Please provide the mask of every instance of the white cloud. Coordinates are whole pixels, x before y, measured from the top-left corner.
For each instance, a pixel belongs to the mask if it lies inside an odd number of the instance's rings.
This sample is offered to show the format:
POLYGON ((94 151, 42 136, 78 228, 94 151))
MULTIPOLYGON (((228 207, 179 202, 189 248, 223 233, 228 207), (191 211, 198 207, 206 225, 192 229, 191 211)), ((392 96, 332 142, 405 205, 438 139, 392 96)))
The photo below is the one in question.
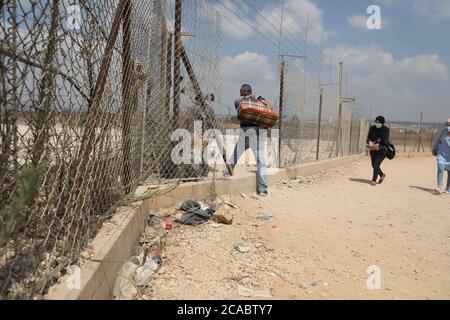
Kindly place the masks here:
POLYGON ((367 29, 367 16, 363 15, 353 15, 355 16, 348 17, 347 20, 348 24, 352 27, 364 30, 365 29, 367 29))
MULTIPOLYGON (((223 29, 226 34, 237 40, 243 40, 248 39, 255 35, 257 30, 263 34, 273 38, 278 41, 280 26, 280 19, 282 11, 282 4, 278 1, 274 6, 271 2, 255 13, 254 8, 259 8, 259 6, 249 8, 244 2, 240 2, 238 8, 236 1, 222 0, 225 5, 219 4, 214 5, 217 11, 221 14, 223 29), (239 20, 231 11, 236 12, 243 17, 246 17, 246 23, 239 20)), ((323 28, 322 12, 312 0, 286 0, 285 5, 283 28, 285 37, 290 36, 299 35, 304 36, 308 18, 309 16, 309 40, 316 44, 320 44, 321 34, 325 38, 334 34, 333 30, 329 32, 323 28)))
MULTIPOLYGON (((412 56, 397 61, 390 52, 385 52, 382 48, 374 44, 358 46, 354 46, 347 44, 340 44, 332 49, 333 55, 345 63, 352 74, 371 74, 371 73, 383 75, 392 78, 401 78, 407 76, 414 76, 415 81, 433 80, 444 81, 449 79, 447 66, 441 61, 439 56, 435 54, 412 56)), ((329 56, 332 50, 328 49, 324 53, 329 56)))
POLYGON ((332 49, 325 50, 324 54, 329 57, 332 53, 335 60, 344 61, 345 74, 349 76, 349 86, 357 85, 364 90, 364 95, 367 101, 365 108, 372 107, 379 112, 385 114, 392 119, 414 118, 421 111, 425 112, 436 120, 448 113, 448 101, 450 97, 448 90, 442 89, 448 86, 449 70, 437 54, 425 54, 398 59, 375 44, 356 46, 345 44, 340 44, 332 49))
POLYGON ((268 60, 267 56, 258 53, 250 52, 246 52, 233 56, 227 56, 222 59, 222 74, 224 101, 229 109, 234 113, 233 101, 239 97, 239 90, 241 85, 245 83, 252 85, 255 94, 262 95, 273 102, 277 94, 276 84, 277 82, 277 78, 268 60))
POLYGON ((448 71, 446 65, 442 63, 439 56, 435 54, 429 55, 420 55, 413 57, 409 57, 402 60, 397 63, 397 67, 400 73, 405 76, 409 76, 409 75, 418 77, 419 79, 423 79, 448 80, 449 78, 448 71))

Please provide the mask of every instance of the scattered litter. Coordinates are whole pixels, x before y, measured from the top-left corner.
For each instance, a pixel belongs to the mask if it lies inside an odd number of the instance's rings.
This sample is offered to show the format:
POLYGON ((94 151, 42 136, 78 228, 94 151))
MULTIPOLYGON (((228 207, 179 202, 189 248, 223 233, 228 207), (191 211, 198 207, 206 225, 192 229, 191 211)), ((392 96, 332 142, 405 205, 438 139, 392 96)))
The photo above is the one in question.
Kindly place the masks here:
POLYGON ((209 220, 213 215, 216 209, 212 208, 208 208, 200 202, 194 201, 187 201, 182 204, 181 209, 185 212, 181 218, 174 221, 183 224, 187 225, 196 226, 202 224, 209 220))
POLYGON ((251 196, 249 197, 255 200, 259 200, 259 197, 255 195, 253 195, 251 196))
POLYGON ((270 211, 262 213, 260 217, 259 218, 259 219, 268 220, 274 219, 276 217, 274 213, 270 211))
POLYGON ((312 280, 311 286, 313 287, 317 287, 318 286, 318 282, 314 280, 313 282, 312 280))
POLYGON ((166 230, 157 236, 152 238, 153 239, 149 239, 144 235, 142 236, 140 240, 140 245, 144 246, 151 247, 157 243, 160 242, 160 247, 163 247, 163 244, 167 235, 169 232, 170 231, 166 230))
POLYGON ((136 297, 137 291, 134 285, 134 280, 136 272, 140 265, 144 255, 137 257, 133 257, 128 260, 122 267, 117 278, 113 292, 115 299, 122 300, 131 300, 136 297))
POLYGON ((147 222, 150 226, 159 227, 162 225, 164 220, 162 218, 155 216, 157 215, 152 214, 147 218, 147 222))
POLYGON ((239 207, 236 205, 232 203, 228 202, 224 202, 224 204, 229 206, 230 207, 234 209, 238 209, 239 207))
POLYGON ((276 229, 278 226, 275 224, 273 224, 272 227, 272 229, 276 229))
POLYGON ((160 268, 162 264, 162 259, 160 249, 156 250, 153 256, 149 259, 140 267, 136 269, 135 284, 136 286, 140 287, 144 287, 148 285, 151 278, 160 268))
POLYGON ((251 248, 248 246, 244 244, 240 243, 235 243, 234 245, 234 249, 239 252, 242 253, 246 253, 251 251, 251 248))
POLYGON ((215 223, 211 223, 210 226, 214 228, 220 228, 224 225, 216 223, 215 223))
POLYGON ((173 221, 171 220, 166 220, 165 223, 165 228, 166 230, 170 230, 173 229, 173 221))
POLYGON ((238 292, 240 296, 248 297, 261 298, 272 298, 272 289, 268 289, 259 291, 255 291, 251 289, 243 287, 239 287, 238 292))
POLYGON ((248 199, 247 195, 246 195, 243 193, 241 193, 241 196, 244 200, 248 199))

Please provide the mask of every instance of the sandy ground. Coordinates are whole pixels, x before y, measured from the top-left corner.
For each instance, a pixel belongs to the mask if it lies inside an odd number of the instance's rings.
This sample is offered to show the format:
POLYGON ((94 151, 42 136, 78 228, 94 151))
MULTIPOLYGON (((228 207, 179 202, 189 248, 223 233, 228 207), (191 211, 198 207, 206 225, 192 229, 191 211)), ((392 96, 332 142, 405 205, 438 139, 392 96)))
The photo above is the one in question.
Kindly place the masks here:
POLYGON ((237 196, 223 199, 237 205, 234 222, 232 226, 218 225, 211 222, 195 228, 178 226, 169 234, 163 254, 165 264, 152 280, 150 287, 141 295, 140 299, 248 299, 239 294, 239 286, 254 290, 271 290, 273 299, 450 299, 450 195, 433 195, 431 190, 435 182, 435 159, 431 158, 401 159, 385 162, 384 169, 388 176, 384 184, 374 187, 369 185, 367 180, 371 175, 370 163, 367 159, 305 179, 287 181, 271 188, 269 197, 257 199, 247 195, 247 199, 237 196), (378 266, 381 272, 381 289, 369 290, 367 286, 368 266, 378 266), (269 221, 260 219, 263 212, 272 211, 277 217, 269 221), (247 246, 250 251, 241 253, 234 249, 235 242, 247 246))

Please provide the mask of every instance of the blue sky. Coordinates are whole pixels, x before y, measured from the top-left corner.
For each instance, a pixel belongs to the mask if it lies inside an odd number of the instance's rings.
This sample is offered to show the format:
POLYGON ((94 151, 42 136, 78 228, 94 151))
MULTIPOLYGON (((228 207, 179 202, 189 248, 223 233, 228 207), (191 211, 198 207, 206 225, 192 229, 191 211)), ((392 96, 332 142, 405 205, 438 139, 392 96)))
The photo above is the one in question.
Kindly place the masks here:
MULTIPOLYGON (((450 116, 450 0, 285 0, 283 41, 281 50, 283 54, 303 55, 306 23, 309 15, 308 52, 311 62, 306 66, 308 77, 314 82, 321 66, 321 77, 328 78, 330 68, 327 64, 333 59, 333 82, 337 76, 337 65, 340 60, 345 63, 346 94, 356 96, 362 113, 375 115, 382 114, 393 120, 418 120, 419 112, 423 110, 425 120, 442 122, 450 116), (369 30, 366 26, 366 21, 369 16, 366 12, 368 5, 377 5, 381 8, 382 30, 369 30), (322 63, 320 63, 320 42, 323 34, 323 46, 322 63)), ((231 104, 242 82, 251 82, 259 93, 265 95, 276 102, 278 81, 277 60, 281 8, 283 0, 210 0, 222 17, 222 75, 224 104, 231 104), (237 19, 233 11, 240 15, 242 19, 237 19), (242 23, 244 16, 248 23, 242 23)), ((314 108, 315 100, 307 99, 307 109, 314 108)), ((314 96, 315 92, 312 82, 307 95, 314 96)))

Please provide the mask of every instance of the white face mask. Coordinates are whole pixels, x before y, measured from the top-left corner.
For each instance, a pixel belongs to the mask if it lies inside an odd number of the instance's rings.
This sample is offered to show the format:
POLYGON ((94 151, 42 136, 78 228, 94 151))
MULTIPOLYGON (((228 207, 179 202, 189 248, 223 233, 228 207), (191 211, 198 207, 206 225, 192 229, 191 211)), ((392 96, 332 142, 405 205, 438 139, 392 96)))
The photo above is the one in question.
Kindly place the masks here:
POLYGON ((448 128, 448 132, 450 132, 450 126, 446 127, 448 128))
POLYGON ((383 125, 379 123, 376 123, 375 126, 377 129, 381 129, 383 125))

